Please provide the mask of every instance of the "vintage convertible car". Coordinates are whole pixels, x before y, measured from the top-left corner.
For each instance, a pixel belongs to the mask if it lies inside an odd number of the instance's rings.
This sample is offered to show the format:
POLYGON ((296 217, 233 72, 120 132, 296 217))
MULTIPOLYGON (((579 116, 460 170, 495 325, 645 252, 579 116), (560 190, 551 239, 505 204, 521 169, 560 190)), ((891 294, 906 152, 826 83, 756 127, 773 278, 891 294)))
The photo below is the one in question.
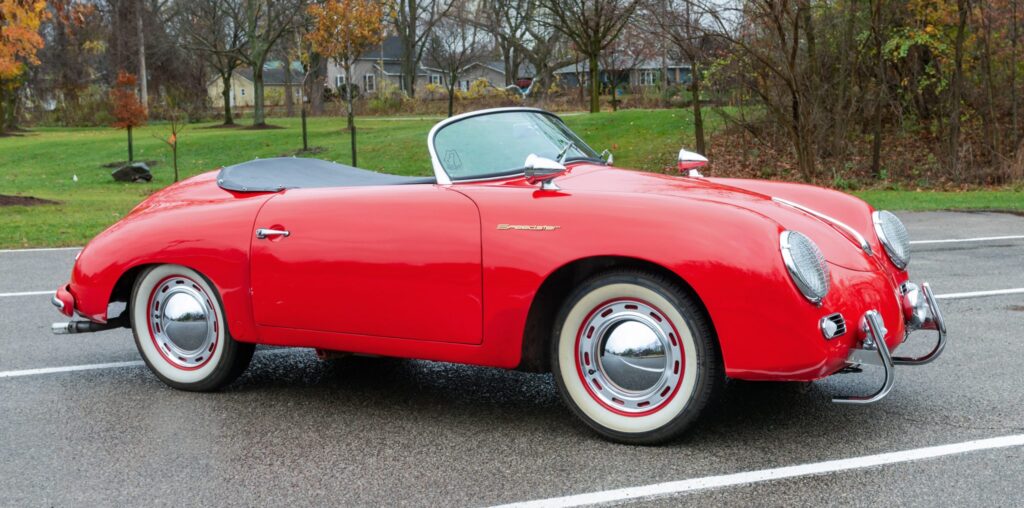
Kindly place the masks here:
POLYGON ((930 287, 908 281, 909 240, 901 220, 848 195, 814 186, 765 181, 705 178, 697 170, 707 159, 681 151, 678 176, 620 169, 584 143, 553 114, 530 108, 505 108, 468 113, 442 121, 432 129, 427 142, 435 176, 426 179, 392 176, 318 160, 289 158, 255 160, 197 176, 153 194, 122 220, 92 240, 77 257, 70 283, 58 289, 52 302, 66 315, 82 319, 53 325, 56 333, 77 333, 130 326, 142 357, 157 377, 177 389, 211 391, 234 380, 248 366, 256 344, 315 348, 319 351, 422 359, 551 372, 568 407, 599 434, 624 443, 656 443, 680 434, 717 395, 725 379, 809 381, 870 365, 881 366, 885 380, 874 395, 836 397, 838 403, 867 403, 882 399, 892 388, 895 364, 924 364, 941 354, 946 329, 930 287), (917 329, 934 330, 935 346, 923 357, 898 357, 889 353, 917 329))

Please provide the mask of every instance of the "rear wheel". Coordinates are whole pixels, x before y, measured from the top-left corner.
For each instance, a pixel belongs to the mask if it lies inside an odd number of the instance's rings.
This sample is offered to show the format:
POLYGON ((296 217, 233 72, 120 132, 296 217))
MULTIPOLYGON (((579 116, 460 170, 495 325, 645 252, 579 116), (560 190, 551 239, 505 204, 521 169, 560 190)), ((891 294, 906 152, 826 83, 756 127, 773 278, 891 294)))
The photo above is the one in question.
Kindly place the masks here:
POLYGON ((201 274, 187 267, 167 264, 153 267, 141 274, 134 285, 130 315, 132 328, 138 350, 153 373, 171 387, 190 391, 210 391, 215 390, 235 380, 247 367, 254 351, 254 345, 235 341, 228 332, 220 299, 214 288, 201 274))
POLYGON ((584 422, 603 436, 615 441, 633 444, 653 444, 677 437, 694 422, 723 384, 724 378, 717 342, 708 319, 695 298, 664 277, 640 271, 617 271, 598 275, 587 280, 566 300, 557 319, 553 337, 552 370, 564 401, 584 422))

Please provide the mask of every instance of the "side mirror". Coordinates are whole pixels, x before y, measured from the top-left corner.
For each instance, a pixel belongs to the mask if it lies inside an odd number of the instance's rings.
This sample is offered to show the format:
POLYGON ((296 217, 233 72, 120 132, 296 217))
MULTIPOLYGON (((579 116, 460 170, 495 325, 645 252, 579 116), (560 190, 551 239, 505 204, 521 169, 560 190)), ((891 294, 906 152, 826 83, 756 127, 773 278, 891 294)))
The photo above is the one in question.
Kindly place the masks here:
POLYGON ((614 162, 614 157, 611 151, 607 149, 601 153, 601 156, 605 159, 605 163, 608 165, 612 165, 614 162))
POLYGON ((678 165, 677 167, 680 172, 687 171, 689 176, 694 177, 699 177, 704 176, 696 169, 708 165, 708 159, 702 155, 689 151, 684 148, 679 151, 678 158, 678 165))
POLYGON ((524 175, 527 182, 532 185, 539 183, 542 190, 559 190, 558 186, 553 183, 553 179, 565 173, 566 167, 562 164, 556 161, 530 153, 524 164, 525 168, 524 175))

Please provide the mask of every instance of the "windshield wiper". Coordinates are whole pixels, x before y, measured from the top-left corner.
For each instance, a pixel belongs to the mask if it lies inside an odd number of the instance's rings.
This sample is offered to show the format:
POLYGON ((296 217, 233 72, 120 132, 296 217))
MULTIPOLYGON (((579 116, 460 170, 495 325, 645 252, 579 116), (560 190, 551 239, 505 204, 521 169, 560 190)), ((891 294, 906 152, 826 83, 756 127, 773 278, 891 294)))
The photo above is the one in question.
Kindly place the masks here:
POLYGON ((558 154, 556 159, 560 164, 564 164, 566 160, 566 155, 570 149, 575 149, 578 151, 574 142, 569 141, 562 149, 558 154))

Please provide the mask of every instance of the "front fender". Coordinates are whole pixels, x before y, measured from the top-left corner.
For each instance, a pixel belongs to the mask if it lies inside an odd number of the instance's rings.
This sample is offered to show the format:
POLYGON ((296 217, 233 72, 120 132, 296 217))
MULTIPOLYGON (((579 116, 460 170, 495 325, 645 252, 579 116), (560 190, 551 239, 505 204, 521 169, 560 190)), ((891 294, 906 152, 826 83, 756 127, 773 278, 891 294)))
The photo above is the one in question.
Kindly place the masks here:
POLYGON ((97 236, 84 248, 76 261, 69 286, 79 313, 94 321, 103 322, 107 321, 107 309, 116 285, 124 274, 143 265, 171 263, 187 266, 206 276, 221 295, 232 336, 241 340, 256 340, 249 295, 249 251, 254 219, 259 208, 270 196, 266 194, 236 194, 219 189, 211 178, 198 177, 156 194, 137 207, 132 213, 97 236))

